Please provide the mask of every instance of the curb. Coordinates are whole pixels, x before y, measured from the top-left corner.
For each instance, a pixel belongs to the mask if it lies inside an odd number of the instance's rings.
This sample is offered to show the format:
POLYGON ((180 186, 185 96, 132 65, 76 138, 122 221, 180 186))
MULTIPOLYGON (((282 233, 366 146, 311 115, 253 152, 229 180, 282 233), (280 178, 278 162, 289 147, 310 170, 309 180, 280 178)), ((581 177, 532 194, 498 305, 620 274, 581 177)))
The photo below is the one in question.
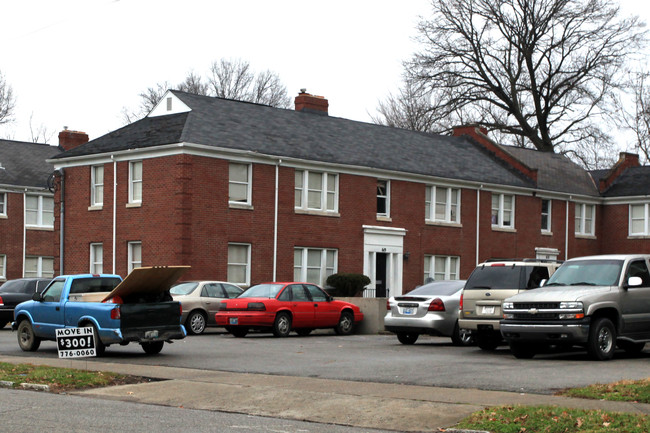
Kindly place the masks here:
MULTIPOLYGON (((28 383, 20 383, 19 386, 23 389, 49 392, 50 390, 49 385, 38 384, 28 383)), ((0 381, 0 388, 13 388, 16 383, 9 381, 0 381)))

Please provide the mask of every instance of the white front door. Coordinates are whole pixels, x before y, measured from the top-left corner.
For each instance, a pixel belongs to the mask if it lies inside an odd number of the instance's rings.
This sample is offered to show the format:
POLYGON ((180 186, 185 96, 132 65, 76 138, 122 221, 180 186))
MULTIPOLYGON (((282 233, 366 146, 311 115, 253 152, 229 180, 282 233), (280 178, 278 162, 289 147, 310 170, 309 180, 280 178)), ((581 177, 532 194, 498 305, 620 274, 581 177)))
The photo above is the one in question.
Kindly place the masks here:
POLYGON ((403 264, 403 240, 406 233, 405 229, 371 226, 363 226, 364 234, 364 273, 372 280, 364 292, 363 297, 388 297, 402 294, 403 264))

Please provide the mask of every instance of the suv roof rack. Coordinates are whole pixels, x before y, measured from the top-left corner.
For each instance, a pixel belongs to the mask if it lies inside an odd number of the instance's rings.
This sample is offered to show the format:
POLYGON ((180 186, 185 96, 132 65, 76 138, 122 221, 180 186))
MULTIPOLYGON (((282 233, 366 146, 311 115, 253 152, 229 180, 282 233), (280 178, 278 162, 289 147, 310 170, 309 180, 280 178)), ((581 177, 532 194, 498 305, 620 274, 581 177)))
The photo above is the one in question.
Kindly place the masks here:
POLYGON ((563 263, 563 260, 551 259, 524 258, 489 258, 484 261, 485 263, 492 262, 530 262, 551 263, 563 263))

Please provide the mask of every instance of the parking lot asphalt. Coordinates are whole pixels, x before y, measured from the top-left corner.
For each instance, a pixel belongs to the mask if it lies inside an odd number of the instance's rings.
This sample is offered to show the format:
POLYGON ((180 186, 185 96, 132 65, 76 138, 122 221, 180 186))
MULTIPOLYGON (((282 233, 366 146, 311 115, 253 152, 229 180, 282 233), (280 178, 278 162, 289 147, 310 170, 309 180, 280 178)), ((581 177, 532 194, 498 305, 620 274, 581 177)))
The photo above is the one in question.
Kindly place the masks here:
POLYGON ((38 357, 26 357, 0 356, 0 362, 22 363, 113 372, 158 379, 147 383, 86 390, 73 393, 82 396, 191 409, 230 412, 306 421, 409 432, 434 432, 450 428, 471 413, 489 406, 506 405, 553 405, 574 408, 650 414, 650 404, 577 399, 547 395, 509 392, 337 380, 316 378, 218 371, 159 366, 62 359, 46 359, 38 357))

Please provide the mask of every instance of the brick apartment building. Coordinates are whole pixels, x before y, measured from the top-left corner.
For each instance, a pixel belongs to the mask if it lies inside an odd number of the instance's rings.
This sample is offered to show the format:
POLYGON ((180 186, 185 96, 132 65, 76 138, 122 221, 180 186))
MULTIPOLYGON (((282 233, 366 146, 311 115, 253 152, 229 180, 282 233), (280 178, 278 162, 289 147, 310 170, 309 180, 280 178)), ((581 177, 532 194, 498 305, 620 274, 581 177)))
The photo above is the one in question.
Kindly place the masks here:
POLYGON ((519 257, 566 258, 597 253, 650 252, 650 167, 640 166, 637 155, 624 154, 613 169, 589 173, 560 155, 498 145, 476 127, 457 128, 452 137, 428 134, 329 117, 327 100, 303 92, 296 97, 296 110, 286 110, 255 104, 169 91, 146 118, 86 143, 87 136, 69 132, 61 142, 66 151, 50 158, 55 173, 54 273, 113 272, 124 275, 138 265, 192 265, 188 279, 222 279, 245 285, 272 280, 306 280, 322 284, 329 273, 360 272, 372 277, 367 296, 405 293, 428 278, 466 278, 478 262, 493 257, 519 257))

